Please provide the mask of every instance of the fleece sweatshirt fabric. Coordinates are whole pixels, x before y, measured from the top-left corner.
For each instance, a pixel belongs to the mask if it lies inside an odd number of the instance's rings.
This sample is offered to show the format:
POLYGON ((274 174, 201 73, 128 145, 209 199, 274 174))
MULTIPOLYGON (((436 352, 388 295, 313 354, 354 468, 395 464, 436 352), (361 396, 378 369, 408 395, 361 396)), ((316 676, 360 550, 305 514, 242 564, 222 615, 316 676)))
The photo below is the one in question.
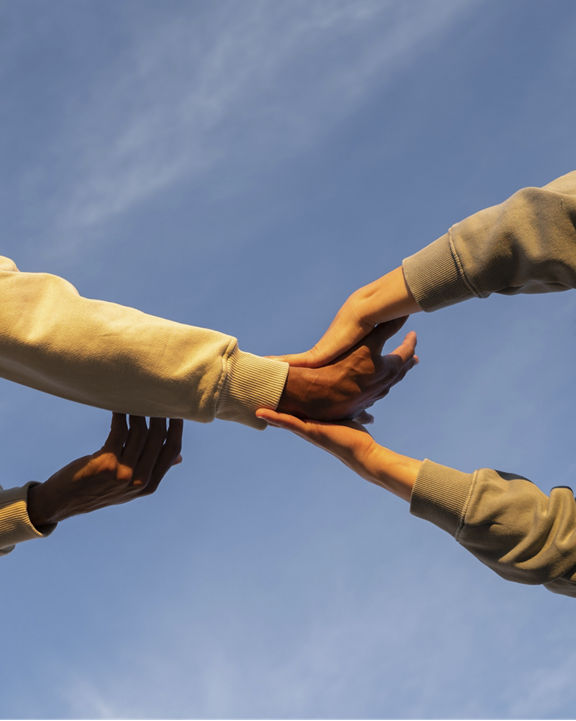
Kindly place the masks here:
MULTIPOLYGON (((501 204, 481 211, 453 226, 448 233, 403 262, 404 275, 409 288, 422 310, 431 311, 474 297, 486 297, 493 293, 513 294, 558 291, 576 288, 576 170, 541 188, 523 188, 501 204)), ((572 490, 564 486, 553 489, 549 497, 525 477, 483 468, 470 474, 425 460, 413 487, 410 512, 435 524, 449 533, 480 560, 506 579, 528 584, 542 584, 551 591, 576 597, 576 503, 572 490)))
MULTIPOLYGON (((166 320, 118 304, 83 298, 70 283, 55 275, 20 272, 12 260, 0 256, 0 377, 75 401, 110 410, 145 416, 180 418, 203 422, 217 418, 235 421, 262 429, 266 424, 254 416, 259 407, 276 408, 282 394, 288 373, 288 364, 241 351, 235 338, 215 331, 166 320)), ((43 535, 30 524, 26 508, 27 486, 0 491, 0 554, 18 542, 43 535)))

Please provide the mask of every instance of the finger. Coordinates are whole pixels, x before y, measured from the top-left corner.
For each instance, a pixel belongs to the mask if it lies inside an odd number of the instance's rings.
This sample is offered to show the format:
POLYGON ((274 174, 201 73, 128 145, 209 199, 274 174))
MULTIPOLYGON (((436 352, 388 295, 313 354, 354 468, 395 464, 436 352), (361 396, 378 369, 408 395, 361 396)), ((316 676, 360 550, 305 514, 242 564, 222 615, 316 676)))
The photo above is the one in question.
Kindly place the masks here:
POLYGON ((123 464, 133 468, 135 467, 145 446, 148 433, 148 429, 145 417, 130 415, 130 429, 121 455, 121 459, 123 464))
POLYGON ((418 364, 418 360, 414 358, 412 358, 404 365, 402 370, 401 371, 397 380, 399 381, 403 379, 408 372, 418 364))
POLYGON ((264 409, 260 409, 256 412, 257 416, 266 420, 271 424, 290 431, 307 441, 331 453, 344 460, 341 454, 342 450, 350 444, 350 435, 342 435, 343 428, 352 429, 366 435, 370 435, 363 425, 354 420, 334 423, 327 422, 305 421, 290 415, 264 409))
POLYGON ((119 413, 113 413, 112 415, 111 428, 108 436, 102 448, 102 451, 107 452, 111 452, 119 455, 122 451, 128 435, 128 427, 125 414, 119 413))
POLYGON ((308 367, 313 368, 318 367, 328 362, 319 356, 315 349, 311 349, 311 350, 295 354, 288 354, 276 356, 266 356, 271 359, 289 363, 291 365, 297 367, 308 367))
POLYGON ((142 449, 134 468, 132 485, 146 488, 151 478, 153 471, 166 439, 167 432, 166 425, 166 419, 162 418, 151 418, 148 432, 145 439, 145 443, 142 449))
POLYGON ((396 334, 400 330, 407 320, 408 316, 403 317, 379 324, 365 339, 366 344, 370 347, 377 353, 381 353, 384 345, 389 338, 396 334))
POLYGON ((374 423, 374 416, 365 410, 364 410, 353 418, 353 422, 354 421, 363 425, 368 425, 374 423))
POLYGON ((413 358, 401 367, 401 368, 398 374, 383 388, 382 392, 377 395, 377 399, 379 400, 385 397, 390 391, 391 387, 401 382, 408 372, 416 365, 417 365, 418 361, 413 358))
POLYGON ((404 363, 405 363, 412 359, 414 355, 417 342, 417 337, 415 331, 410 331, 405 337, 403 342, 396 349, 392 351, 390 355, 394 355, 399 356, 404 363))
POLYGON ((255 412, 257 417, 264 420, 271 425, 289 430, 296 433, 304 433, 306 426, 306 422, 294 416, 285 413, 281 413, 268 409, 259 409, 255 412))
MULTIPOLYGON (((323 441, 324 434, 322 430, 323 423, 319 422, 309 422, 288 414, 271 411, 266 411, 266 416, 258 416, 264 418, 269 424, 291 432, 303 439, 315 445, 320 445, 324 448, 323 441)), ((261 413, 257 410, 257 416, 261 413)))
POLYGON ((182 462, 181 449, 182 449, 183 419, 171 419, 169 425, 164 445, 158 457, 150 478, 144 492, 149 495, 154 492, 170 468, 182 462))

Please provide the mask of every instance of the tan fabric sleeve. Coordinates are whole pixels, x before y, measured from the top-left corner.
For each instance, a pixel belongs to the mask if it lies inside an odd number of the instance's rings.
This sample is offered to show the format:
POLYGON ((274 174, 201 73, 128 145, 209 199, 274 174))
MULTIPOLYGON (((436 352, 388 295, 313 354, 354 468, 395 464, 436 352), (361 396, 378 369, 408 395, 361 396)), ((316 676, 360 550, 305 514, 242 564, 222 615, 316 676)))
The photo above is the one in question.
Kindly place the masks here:
MULTIPOLYGON (((572 172, 541 188, 524 188, 501 204, 481 211, 453 226, 449 232, 416 254, 404 260, 403 267, 406 283, 423 310, 431 311, 474 297, 485 297, 494 292, 507 294, 558 291, 576 287, 576 172, 572 172)), ((547 496, 527 479, 485 468, 470 475, 427 461, 423 465, 412 492, 411 509, 413 514, 431 521, 451 534, 482 562, 507 579, 524 583, 545 585, 549 590, 576 597, 576 504, 570 488, 557 487, 547 496)))
POLYGON ((13 550, 14 545, 24 541, 47 536, 55 529, 55 525, 39 530, 34 527, 30 520, 27 510, 27 498, 28 488, 33 484, 26 484, 25 486, 4 490, 0 486, 0 555, 5 555, 13 550))
POLYGON ((206 423, 218 417, 261 428, 266 424, 255 418, 254 411, 259 407, 275 408, 282 394, 288 370, 288 364, 239 351, 236 339, 215 331, 174 322, 146 314, 134 309, 111 303, 83 298, 70 283, 54 275, 35 273, 20 273, 11 260, 0 257, 0 376, 37 389, 75 401, 111 410, 147 416, 179 417, 206 423))
POLYGON ((423 465, 414 485, 411 501, 411 513, 443 528, 476 557, 501 576, 509 580, 527 584, 542 584, 551 591, 576 597, 576 503, 572 489, 565 487, 554 488, 548 496, 524 477, 483 468, 470 475, 426 460, 423 465))
POLYGON ((417 253, 405 259, 403 265, 406 282, 415 299, 424 310, 432 311, 472 297, 485 297, 494 292, 508 294, 559 291, 576 287, 576 170, 541 188, 526 188, 517 192, 503 203, 483 210, 454 225, 449 232, 417 253))

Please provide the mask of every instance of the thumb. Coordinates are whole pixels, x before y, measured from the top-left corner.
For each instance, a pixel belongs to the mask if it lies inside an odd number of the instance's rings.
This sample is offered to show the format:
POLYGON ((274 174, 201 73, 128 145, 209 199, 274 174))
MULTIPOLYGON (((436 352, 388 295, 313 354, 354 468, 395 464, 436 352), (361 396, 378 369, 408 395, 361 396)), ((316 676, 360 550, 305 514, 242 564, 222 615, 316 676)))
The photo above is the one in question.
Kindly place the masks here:
POLYGON ((416 357, 416 363, 418 362, 418 358, 414 355, 417 342, 417 337, 415 331, 410 331, 405 337, 402 343, 395 349, 390 354, 397 355, 402 359, 403 363, 407 362, 416 357))
POLYGON ((400 330, 407 320, 408 316, 403 317, 379 324, 365 339, 366 344, 376 352, 381 353, 386 342, 388 340, 400 330))
POLYGON ((261 408, 256 411, 256 417, 266 421, 270 425, 295 432, 302 432, 305 427, 305 422, 291 415, 284 413, 279 413, 270 409, 261 408))

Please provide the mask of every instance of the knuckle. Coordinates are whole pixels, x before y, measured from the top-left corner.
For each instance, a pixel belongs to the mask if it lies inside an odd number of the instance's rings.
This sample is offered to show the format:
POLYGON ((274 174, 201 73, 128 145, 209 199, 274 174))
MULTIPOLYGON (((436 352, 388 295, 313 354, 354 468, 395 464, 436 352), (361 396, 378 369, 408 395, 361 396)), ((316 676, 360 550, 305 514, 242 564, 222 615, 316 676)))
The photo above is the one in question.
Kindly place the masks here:
POLYGON ((93 463, 97 466, 98 472, 105 473, 112 473, 116 472, 118 465, 118 461, 117 457, 114 453, 110 452, 106 452, 99 455, 93 459, 93 463))
POLYGON ((128 483, 133 481, 134 473, 132 467, 122 464, 118 464, 116 471, 116 476, 119 481, 126 482, 128 483))
POLYGON ((145 418, 141 416, 130 416, 130 428, 137 432, 141 432, 147 430, 147 426, 145 418))

